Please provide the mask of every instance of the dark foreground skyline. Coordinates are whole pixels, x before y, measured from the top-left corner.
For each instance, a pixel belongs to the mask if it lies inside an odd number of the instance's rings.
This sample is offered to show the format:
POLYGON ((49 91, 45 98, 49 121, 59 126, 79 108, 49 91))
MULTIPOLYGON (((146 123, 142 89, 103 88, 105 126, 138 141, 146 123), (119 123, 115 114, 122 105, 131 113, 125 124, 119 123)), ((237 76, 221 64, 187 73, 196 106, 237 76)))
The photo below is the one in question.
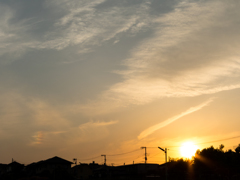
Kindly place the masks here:
POLYGON ((94 162, 88 164, 84 163, 75 164, 71 162, 56 156, 52 158, 29 164, 25 166, 13 160, 9 165, 0 164, 0 178, 3 180, 35 180, 39 179, 52 180, 66 180, 64 179, 72 180, 76 179, 89 180, 113 180, 128 179, 130 180, 141 179, 145 180, 150 179, 163 180, 167 179, 172 180, 215 180, 226 179, 235 180, 240 178, 240 144, 236 147, 235 151, 229 150, 224 151, 224 145, 221 144, 218 148, 214 148, 213 146, 197 151, 195 155, 192 159, 170 159, 167 163, 161 164, 141 163, 116 166, 110 166, 106 164, 101 165, 94 162))

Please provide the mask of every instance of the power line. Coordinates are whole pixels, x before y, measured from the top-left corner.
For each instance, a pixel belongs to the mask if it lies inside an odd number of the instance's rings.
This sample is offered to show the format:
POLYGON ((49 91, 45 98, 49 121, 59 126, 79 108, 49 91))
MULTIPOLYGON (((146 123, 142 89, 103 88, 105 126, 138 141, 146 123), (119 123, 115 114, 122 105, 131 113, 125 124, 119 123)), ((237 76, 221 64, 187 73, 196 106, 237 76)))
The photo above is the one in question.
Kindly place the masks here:
MULTIPOLYGON (((229 140, 233 139, 240 138, 240 136, 237 136, 233 137, 222 139, 217 140, 213 141, 199 143, 195 144, 198 145, 212 143, 223 141, 229 140)), ((142 150, 140 149, 135 149, 135 150, 123 153, 115 154, 111 154, 106 156, 118 156, 127 154, 131 153, 142 150)), ((100 155, 95 157, 84 159, 79 159, 82 161, 86 160, 90 160, 102 157, 100 155)), ((177 148, 182 146, 168 146, 168 148, 177 148)), ((146 147, 149 148, 159 148, 157 147, 146 147)), ((175 150, 170 150, 173 151, 175 150)))
POLYGON ((149 155, 149 157, 153 157, 161 153, 162 152, 159 152, 153 155, 149 155))
MULTIPOLYGON (((141 155, 140 155, 135 158, 133 158, 133 162, 140 158, 141 157, 143 156, 141 155)), ((131 161, 127 161, 127 163, 129 162, 131 161)))
MULTIPOLYGON (((199 143, 195 144, 198 145, 205 144, 218 142, 223 141, 229 140, 233 139, 240 138, 240 136, 236 136, 234 137, 223 139, 221 139, 213 141, 199 143)), ((175 148, 180 147, 182 146, 167 146, 170 148, 175 148)), ((146 147, 149 148, 158 148, 156 147, 146 147)))
POLYGON ((80 159, 81 161, 86 160, 90 160, 102 157, 100 155, 95 157, 84 159, 80 159))
MULTIPOLYGON (((116 156, 128 154, 134 152, 142 150, 140 149, 135 149, 135 150, 123 153, 116 154, 106 155, 109 156, 116 156)), ((83 159, 78 159, 81 161, 90 160, 102 157, 100 155, 95 157, 83 159)))
POLYGON ((229 138, 219 140, 213 141, 202 143, 197 143, 200 144, 205 144, 217 142, 222 141, 229 140, 233 139, 240 138, 240 136, 237 136, 229 138))
POLYGON ((142 149, 137 149, 135 150, 123 153, 117 154, 107 155, 110 156, 115 156, 128 154, 134 152, 141 150, 142 149))
MULTIPOLYGON (((224 139, 221 139, 213 141, 205 142, 195 144, 198 145, 205 144, 218 142, 223 141, 229 140, 233 139, 240 138, 240 136, 237 136, 228 138, 224 139)), ((168 146, 171 147, 182 147, 180 146, 168 146)))

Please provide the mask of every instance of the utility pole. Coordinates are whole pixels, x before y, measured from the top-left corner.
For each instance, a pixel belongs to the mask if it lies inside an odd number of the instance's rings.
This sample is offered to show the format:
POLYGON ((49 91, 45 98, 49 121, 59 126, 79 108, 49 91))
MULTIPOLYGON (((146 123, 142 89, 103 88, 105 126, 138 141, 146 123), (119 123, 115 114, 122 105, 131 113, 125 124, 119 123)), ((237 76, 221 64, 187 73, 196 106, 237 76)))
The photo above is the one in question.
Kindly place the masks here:
POLYGON ((165 164, 166 176, 166 180, 167 180, 168 173, 166 172, 168 171, 167 168, 167 148, 164 149, 160 147, 157 147, 165 153, 165 164))
POLYGON ((141 149, 145 149, 145 165, 147 162, 147 147, 141 147, 141 149))
POLYGON ((104 156, 104 165, 106 165, 106 155, 102 155, 100 156, 104 156))
POLYGON ((164 149, 160 147, 157 147, 161 150, 164 151, 165 155, 165 161, 167 164, 167 148, 164 149))

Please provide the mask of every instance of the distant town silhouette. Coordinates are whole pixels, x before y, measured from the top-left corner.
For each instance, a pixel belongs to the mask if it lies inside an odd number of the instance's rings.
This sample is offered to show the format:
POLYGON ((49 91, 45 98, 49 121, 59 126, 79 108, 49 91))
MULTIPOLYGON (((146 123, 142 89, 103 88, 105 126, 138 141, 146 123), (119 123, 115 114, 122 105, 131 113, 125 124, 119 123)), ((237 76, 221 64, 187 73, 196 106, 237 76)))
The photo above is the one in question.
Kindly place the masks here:
POLYGON ((26 165, 20 163, 12 159, 12 162, 8 164, 0 164, 0 179, 3 180, 98 180, 122 180, 126 179, 131 180, 185 180, 240 180, 240 143, 235 149, 235 151, 231 150, 224 151, 224 145, 221 144, 218 148, 210 147, 201 150, 197 150, 195 156, 190 159, 176 159, 170 158, 168 162, 161 164, 141 163, 116 166, 104 164, 100 164, 93 162, 88 164, 86 163, 81 163, 77 164, 77 159, 73 159, 73 162, 64 159, 56 156, 48 159, 26 165))

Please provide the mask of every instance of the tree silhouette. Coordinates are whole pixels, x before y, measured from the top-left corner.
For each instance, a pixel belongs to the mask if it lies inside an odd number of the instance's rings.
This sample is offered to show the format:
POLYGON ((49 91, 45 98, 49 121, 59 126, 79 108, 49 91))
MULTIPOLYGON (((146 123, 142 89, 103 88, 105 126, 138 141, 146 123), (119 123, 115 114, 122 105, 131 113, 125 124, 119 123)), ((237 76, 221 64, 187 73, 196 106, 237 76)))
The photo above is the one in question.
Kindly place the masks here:
POLYGON ((220 148, 214 148, 213 146, 200 150, 202 151, 198 150, 197 151, 194 158, 194 163, 193 165, 196 176, 200 179, 231 179, 230 177, 235 177, 233 178, 239 177, 240 180, 240 153, 239 155, 240 149, 240 144, 235 150, 235 152, 231 150, 228 150, 224 152, 224 145, 222 144, 218 147, 220 148))
MULTIPOLYGON (((224 150, 224 146, 222 143, 217 149, 212 146, 208 147, 201 150, 197 150, 195 156, 192 160, 186 159, 171 159, 168 163, 168 180, 189 180, 193 179, 198 180, 216 180, 227 179, 231 180, 240 179, 240 143, 234 151, 230 149, 225 151, 224 150)), ((162 175, 164 178, 164 171, 162 175)))
POLYGON ((182 159, 184 158, 179 159, 175 159, 171 158, 169 161, 168 166, 168 179, 173 180, 183 180, 188 179, 191 166, 192 166, 193 161, 189 159, 182 159))
POLYGON ((238 155, 240 152, 240 143, 236 149, 235 147, 235 151, 238 155))

